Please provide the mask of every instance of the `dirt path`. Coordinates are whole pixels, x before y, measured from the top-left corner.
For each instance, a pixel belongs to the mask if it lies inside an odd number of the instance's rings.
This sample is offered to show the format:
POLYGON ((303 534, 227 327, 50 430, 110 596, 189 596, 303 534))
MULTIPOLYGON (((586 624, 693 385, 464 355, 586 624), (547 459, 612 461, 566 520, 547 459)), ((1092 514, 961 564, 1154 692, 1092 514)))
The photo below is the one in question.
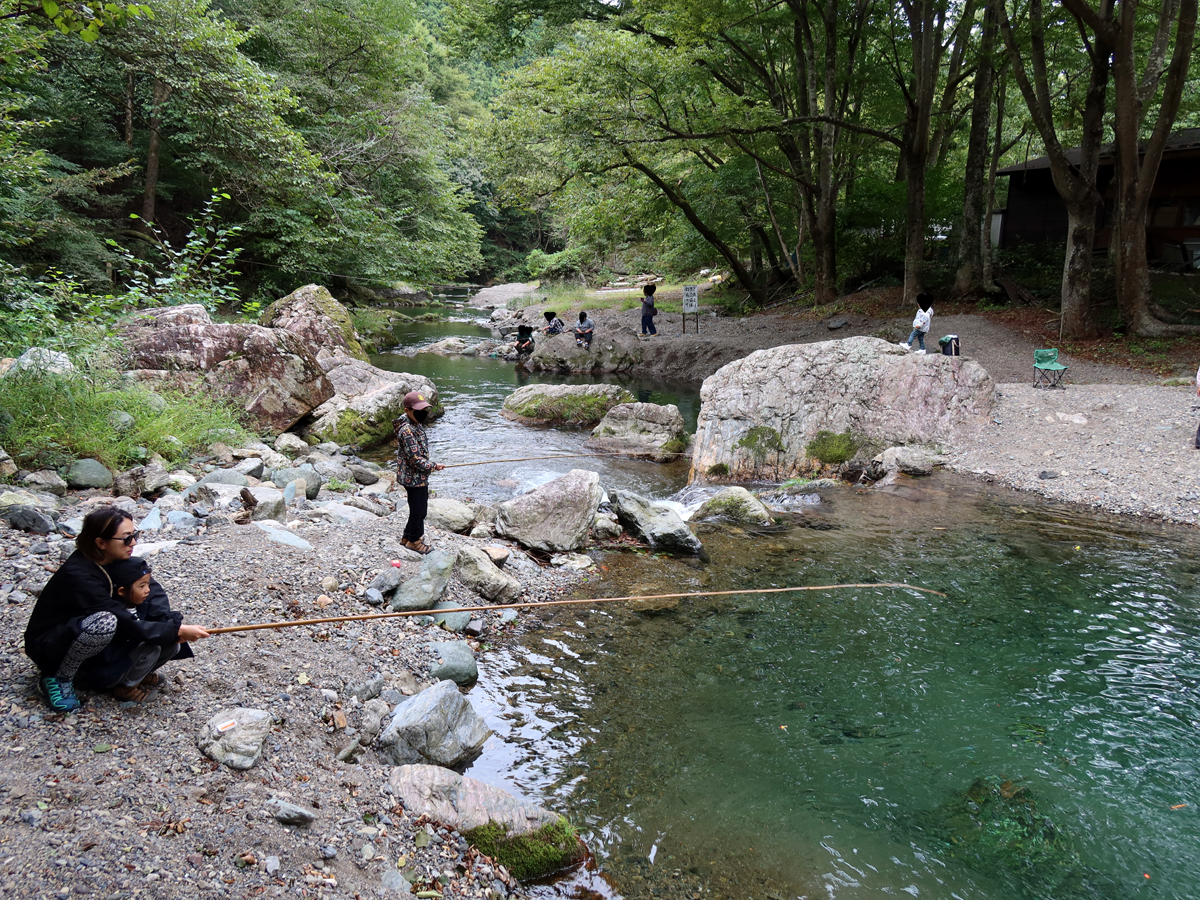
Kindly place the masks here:
MULTIPOLYGON (((701 315, 697 334, 694 317, 689 317, 686 336, 680 314, 661 313, 656 319, 659 335, 645 340, 655 348, 642 365, 642 374, 698 384, 722 366, 756 350, 787 344, 811 343, 860 335, 873 335, 895 340, 906 339, 910 331, 911 316, 882 318, 857 315, 838 315, 829 319, 815 320, 794 314, 759 314, 741 318, 701 315), (830 323, 846 323, 831 330, 830 323)), ((963 355, 979 360, 997 383, 1032 381, 1033 350, 1039 347, 1026 337, 1004 325, 980 315, 935 316, 931 334, 926 343, 931 352, 937 352, 937 338, 946 334, 959 334, 963 355)), ((1063 355, 1060 360, 1071 367, 1066 381, 1073 384, 1153 384, 1155 377, 1120 366, 1100 364, 1063 355)), ((618 324, 640 330, 640 312, 636 309, 621 312, 604 309, 593 312, 598 332, 618 324)))

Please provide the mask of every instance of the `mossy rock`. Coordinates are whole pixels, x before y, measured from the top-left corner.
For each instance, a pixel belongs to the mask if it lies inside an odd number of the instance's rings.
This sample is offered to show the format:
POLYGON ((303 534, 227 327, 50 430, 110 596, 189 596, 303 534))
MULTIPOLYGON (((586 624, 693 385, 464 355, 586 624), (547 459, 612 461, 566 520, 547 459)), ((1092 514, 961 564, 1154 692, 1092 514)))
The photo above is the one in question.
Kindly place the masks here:
POLYGON ((690 442, 690 435, 684 435, 670 440, 663 443, 661 448, 664 453, 671 454, 683 454, 687 449, 690 442))
POLYGON ((806 447, 806 453, 808 457, 817 459, 827 465, 839 465, 853 459, 862 442, 848 431, 838 434, 823 430, 817 433, 814 438, 806 447))
POLYGON ((306 285, 271 304, 263 313, 260 320, 263 325, 269 327, 285 327, 315 345, 321 343, 318 336, 329 334, 318 322, 314 321, 313 312, 330 320, 338 331, 345 344, 347 354, 367 362, 368 356, 358 339, 350 314, 332 295, 326 288, 318 285, 306 285), (294 309, 298 313, 304 313, 303 321, 297 323, 295 319, 285 321, 287 313, 294 309))
POLYGON ((598 423, 609 410, 619 405, 636 402, 636 398, 627 390, 609 385, 531 385, 519 389, 505 400, 502 412, 506 417, 531 424, 543 424, 556 423, 586 425, 598 423))
POLYGON ((500 824, 492 823, 464 832, 464 837, 481 852, 505 866, 514 877, 521 881, 539 878, 572 866, 583 858, 585 851, 576 830, 565 817, 560 816, 556 822, 545 825, 537 831, 522 835, 512 835, 500 824))
POLYGON ((922 830, 944 842, 948 854, 979 870, 993 875, 999 873, 1012 880, 1019 894, 1031 898, 1053 897, 1062 900, 1095 896, 1087 886, 1082 861, 1066 837, 1040 809, 1037 799, 1029 788, 1009 780, 993 776, 977 780, 964 792, 937 809, 918 815, 918 823, 922 830))
POLYGON ((734 444, 735 449, 747 448, 757 460, 762 460, 769 452, 781 452, 785 449, 779 432, 767 426, 754 426, 734 444))
POLYGON ((708 477, 715 478, 726 477, 731 473, 728 465, 724 463, 716 463, 708 468, 706 473, 708 477))

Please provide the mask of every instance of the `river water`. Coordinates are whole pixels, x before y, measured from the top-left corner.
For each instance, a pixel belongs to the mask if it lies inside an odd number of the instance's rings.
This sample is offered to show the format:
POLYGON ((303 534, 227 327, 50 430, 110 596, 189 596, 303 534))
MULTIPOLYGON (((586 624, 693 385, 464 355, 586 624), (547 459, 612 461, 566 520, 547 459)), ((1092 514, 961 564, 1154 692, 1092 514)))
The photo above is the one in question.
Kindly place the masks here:
MULTIPOLYGON (((471 698, 496 733, 469 773, 563 812, 579 825, 602 870, 537 888, 542 897, 818 898, 926 897, 941 900, 1191 899, 1200 896, 1200 797, 1194 796, 1200 755, 1200 540, 1192 531, 1106 518, 943 475, 882 491, 835 491, 793 526, 757 536, 731 530, 702 533, 712 562, 694 566, 641 554, 609 554, 604 582, 588 589, 608 594, 760 588, 854 582, 909 582, 947 595, 881 588, 685 600, 674 608, 640 612, 621 605, 558 609, 543 628, 486 655, 471 698)), ((422 354, 394 366, 431 375, 444 392, 448 415, 431 430, 431 442, 443 456, 531 455, 580 447, 582 432, 518 427, 496 417, 499 401, 520 379, 493 361, 446 360, 422 354)), ((461 469, 447 495, 499 499, 558 473, 541 463, 461 469)), ((597 468, 606 487, 633 486, 653 496, 687 502, 682 471, 610 460, 583 460, 597 468)))

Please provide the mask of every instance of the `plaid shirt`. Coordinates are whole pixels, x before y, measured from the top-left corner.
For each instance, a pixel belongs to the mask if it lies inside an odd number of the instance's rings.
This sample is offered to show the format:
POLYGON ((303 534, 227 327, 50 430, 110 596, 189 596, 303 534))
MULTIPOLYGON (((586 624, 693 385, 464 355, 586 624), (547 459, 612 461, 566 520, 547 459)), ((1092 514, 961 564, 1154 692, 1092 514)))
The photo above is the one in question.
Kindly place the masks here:
POLYGON ((400 485, 408 487, 427 486, 428 476, 435 466, 429 458, 428 441, 424 428, 420 424, 412 422, 406 415, 394 420, 393 425, 397 439, 396 459, 397 463, 397 480, 400 485))

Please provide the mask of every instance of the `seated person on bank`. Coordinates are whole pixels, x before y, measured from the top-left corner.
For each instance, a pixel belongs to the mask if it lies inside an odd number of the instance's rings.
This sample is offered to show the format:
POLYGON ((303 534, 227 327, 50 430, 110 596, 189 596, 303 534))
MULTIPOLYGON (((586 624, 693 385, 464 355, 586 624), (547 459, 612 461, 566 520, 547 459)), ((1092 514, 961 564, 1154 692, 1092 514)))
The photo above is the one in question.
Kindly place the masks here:
POLYGON ((115 636, 104 649, 83 663, 77 677, 87 684, 109 690, 117 699, 142 701, 161 679, 156 670, 171 659, 189 659, 195 656, 186 641, 207 637, 207 632, 197 626, 183 625, 183 614, 172 610, 165 589, 151 576, 151 567, 142 559, 133 557, 108 564, 105 568, 113 582, 114 596, 124 607, 118 614, 115 636))
POLYGON ((523 356, 531 354, 534 348, 533 331, 532 326, 526 325, 520 325, 518 329, 516 344, 516 353, 523 356))
POLYGON ((573 330, 576 337, 577 346, 582 346, 589 347, 593 337, 594 328, 594 324, 585 311, 579 312, 579 323, 573 330))
POLYGON ((557 315, 554 311, 548 310, 543 314, 547 324, 541 329, 546 335, 550 336, 559 334, 565 332, 565 323, 557 315))
POLYGON ((118 596, 107 566, 129 561, 138 535, 130 514, 116 507, 104 507, 87 515, 76 541, 77 549, 48 581, 35 604, 24 637, 25 652, 40 669, 39 689, 52 709, 67 714, 81 707, 73 689, 76 677, 82 677, 91 685, 111 690, 120 699, 144 699, 146 693, 140 683, 153 671, 165 651, 170 657, 183 651, 179 642, 206 638, 209 633, 199 626, 181 624, 181 616, 171 613, 161 586, 146 612, 133 617, 124 598, 136 599, 129 586, 148 575, 143 571, 124 588, 125 593, 118 596), (147 645, 143 652, 132 652, 147 645))

